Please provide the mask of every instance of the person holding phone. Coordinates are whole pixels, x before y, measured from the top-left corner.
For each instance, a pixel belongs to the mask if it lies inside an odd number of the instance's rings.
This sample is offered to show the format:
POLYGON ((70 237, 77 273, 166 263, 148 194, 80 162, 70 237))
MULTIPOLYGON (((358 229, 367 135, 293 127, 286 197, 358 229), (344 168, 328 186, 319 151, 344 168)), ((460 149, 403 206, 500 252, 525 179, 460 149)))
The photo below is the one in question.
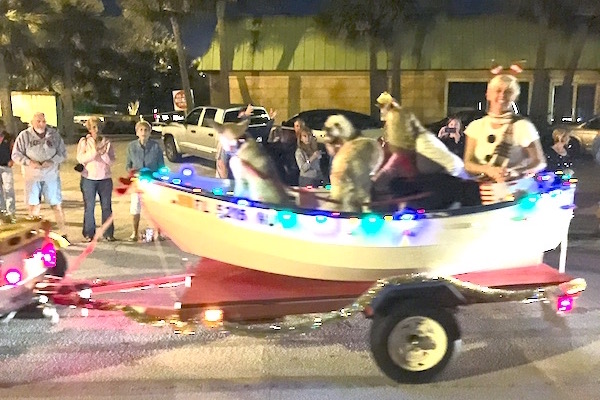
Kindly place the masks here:
POLYGON ((457 118, 451 117, 446 125, 441 128, 438 133, 438 137, 446 146, 451 152, 462 158, 463 157, 465 140, 462 131, 462 125, 461 121, 457 118))

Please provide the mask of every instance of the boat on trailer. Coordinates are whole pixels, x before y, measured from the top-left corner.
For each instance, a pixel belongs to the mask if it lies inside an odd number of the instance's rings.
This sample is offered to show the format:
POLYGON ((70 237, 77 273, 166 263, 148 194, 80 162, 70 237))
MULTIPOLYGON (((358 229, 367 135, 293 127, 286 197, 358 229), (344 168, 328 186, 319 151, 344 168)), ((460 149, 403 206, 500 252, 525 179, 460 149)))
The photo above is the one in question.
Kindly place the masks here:
POLYGON ((497 201, 480 206, 443 210, 403 209, 390 214, 337 212, 303 207, 301 198, 312 195, 322 198, 326 190, 302 189, 290 194, 296 201, 296 206, 284 207, 232 196, 232 181, 200 176, 190 167, 184 167, 179 171, 171 173, 166 168, 154 173, 142 173, 134 186, 141 196, 143 205, 150 218, 178 247, 187 252, 221 262, 264 272, 311 279, 345 281, 373 281, 383 277, 409 273, 429 273, 447 276, 484 270, 508 269, 541 263, 544 252, 556 248, 566 236, 573 214, 575 181, 571 176, 543 173, 532 179, 512 182, 507 185, 484 185, 482 190, 497 201))
POLYGON ((455 314, 461 307, 473 304, 512 301, 542 304, 544 317, 555 322, 555 317, 569 312, 586 285, 584 280, 574 278, 564 272, 564 256, 558 269, 541 262, 543 252, 565 242, 573 207, 574 180, 566 175, 540 174, 535 181, 513 183, 513 188, 488 186, 482 189, 489 204, 479 207, 450 210, 402 210, 390 215, 337 213, 302 206, 302 190, 297 207, 283 207, 233 197, 230 193, 232 182, 197 176, 186 166, 174 175, 164 170, 151 174, 141 172, 133 188, 141 193, 144 207, 156 224, 183 250, 202 256, 193 273, 120 282, 63 281, 48 294, 52 304, 102 310, 120 310, 139 322, 174 326, 178 333, 195 333, 199 323, 238 334, 262 336, 280 332, 308 332, 328 322, 361 313, 372 321, 369 336, 371 352, 378 367, 390 378, 398 382, 421 383, 431 381, 446 367, 460 342, 461 332, 455 314), (165 288, 178 288, 177 301, 173 297, 147 296, 146 300, 115 298, 113 294, 165 288), (519 192, 522 187, 534 190, 519 192))

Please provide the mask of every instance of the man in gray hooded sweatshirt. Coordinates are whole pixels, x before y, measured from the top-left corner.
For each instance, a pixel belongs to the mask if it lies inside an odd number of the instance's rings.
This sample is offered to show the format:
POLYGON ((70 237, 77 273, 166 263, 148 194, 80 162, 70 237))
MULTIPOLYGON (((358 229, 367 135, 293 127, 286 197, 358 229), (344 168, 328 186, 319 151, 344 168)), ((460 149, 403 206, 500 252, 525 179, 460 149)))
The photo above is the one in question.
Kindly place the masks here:
POLYGON ((23 167, 25 186, 25 196, 29 210, 29 218, 39 218, 41 195, 54 211, 59 229, 64 233, 65 229, 64 215, 62 207, 62 200, 61 185, 59 173, 59 165, 66 160, 66 148, 63 140, 56 129, 47 127, 45 116, 42 112, 38 112, 33 115, 30 127, 19 133, 14 144, 12 155, 12 160, 23 167))

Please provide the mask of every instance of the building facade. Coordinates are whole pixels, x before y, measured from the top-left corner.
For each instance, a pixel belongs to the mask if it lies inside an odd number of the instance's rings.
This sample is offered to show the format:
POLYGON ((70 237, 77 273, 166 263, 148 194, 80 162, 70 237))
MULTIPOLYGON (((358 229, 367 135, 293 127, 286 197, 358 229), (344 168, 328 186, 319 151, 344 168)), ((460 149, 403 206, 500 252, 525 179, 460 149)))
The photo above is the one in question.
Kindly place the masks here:
MULTIPOLYGON (((547 77, 547 115, 549 120, 554 118, 556 96, 563 89, 562 84, 576 48, 576 37, 559 29, 541 30, 536 24, 501 15, 450 19, 439 16, 424 35, 418 33, 418 27, 408 27, 402 34, 401 85, 400 89, 402 105, 410 108, 426 123, 440 119, 449 113, 468 108, 485 108, 485 86, 491 76, 490 69, 495 64, 503 65, 505 71, 515 61, 524 69, 518 76, 523 90, 519 107, 525 113, 529 110, 535 69, 543 70, 547 77), (541 43, 545 43, 545 60, 537 60, 541 43)), ((321 32, 314 18, 277 16, 227 22, 227 36, 231 69, 229 78, 231 102, 260 104, 278 110, 278 117, 284 120, 300 111, 318 108, 339 108, 368 113, 374 100, 370 98, 369 55, 367 40, 350 43, 341 39, 332 39, 321 32)), ((570 118, 586 119, 600 112, 600 36, 589 34, 577 60, 572 89, 568 89, 571 100, 570 118)), ((219 72, 219 43, 215 37, 208 51, 194 62, 199 70, 210 75, 219 72)), ((381 49, 377 54, 377 70, 390 80, 391 55, 381 49)))

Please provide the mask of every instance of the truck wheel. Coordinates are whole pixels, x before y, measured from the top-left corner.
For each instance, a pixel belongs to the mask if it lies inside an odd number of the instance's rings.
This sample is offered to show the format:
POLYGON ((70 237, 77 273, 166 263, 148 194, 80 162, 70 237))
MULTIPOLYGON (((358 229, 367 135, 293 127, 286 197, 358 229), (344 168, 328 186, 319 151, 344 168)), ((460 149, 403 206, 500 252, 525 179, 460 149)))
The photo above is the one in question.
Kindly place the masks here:
POLYGON ((174 140, 172 136, 167 136, 164 140, 165 151, 167 159, 172 162, 179 162, 181 159, 181 155, 177 150, 174 140))
POLYGON ((373 321, 370 333, 370 344, 372 353, 376 363, 383 373, 391 379, 399 383, 426 383, 435 378, 445 367, 448 363, 460 344, 460 334, 457 322, 453 314, 449 310, 441 308, 437 309, 415 304, 410 307, 406 304, 387 315, 376 316, 373 321))

